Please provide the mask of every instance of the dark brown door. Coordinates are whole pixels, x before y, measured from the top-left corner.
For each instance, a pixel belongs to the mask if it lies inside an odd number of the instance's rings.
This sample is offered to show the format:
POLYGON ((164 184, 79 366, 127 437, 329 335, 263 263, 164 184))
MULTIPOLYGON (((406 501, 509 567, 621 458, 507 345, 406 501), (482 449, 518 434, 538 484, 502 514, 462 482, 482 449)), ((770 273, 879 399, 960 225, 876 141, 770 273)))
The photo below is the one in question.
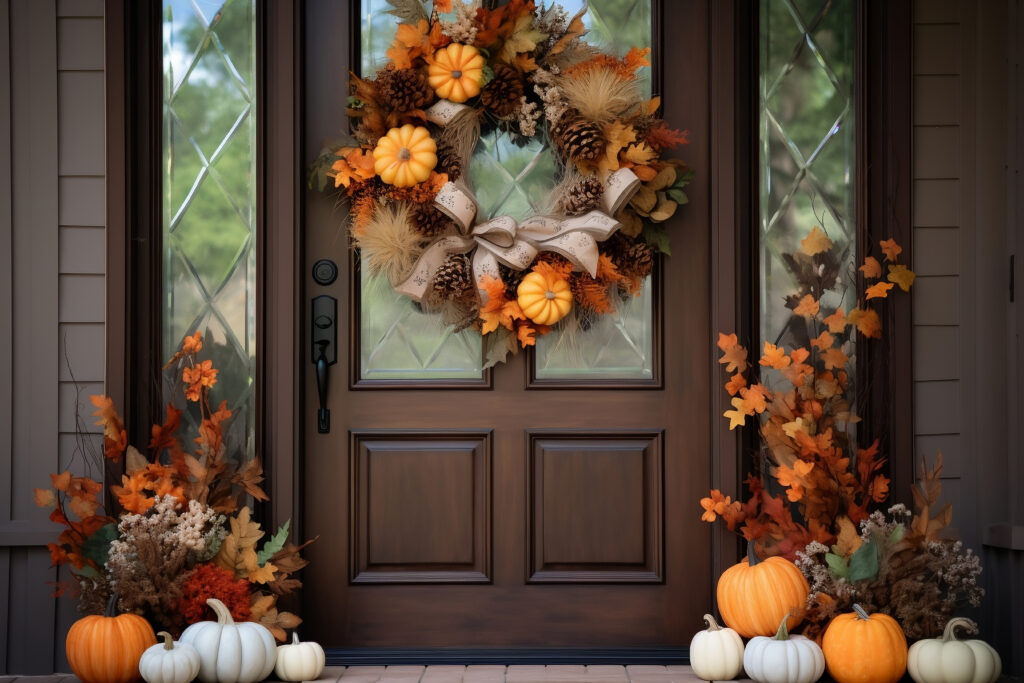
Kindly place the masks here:
MULTIPOLYGON (((655 90, 661 90, 666 118, 673 126, 690 130, 693 143, 681 152, 697 172, 689 203, 671 223, 673 256, 661 260, 644 299, 633 303, 616 329, 593 332, 580 353, 561 353, 556 342, 482 373, 475 340, 438 332, 407 303, 367 289, 351 255, 334 197, 308 192, 305 207, 305 274, 319 258, 336 261, 341 275, 330 285, 319 285, 308 275, 302 340, 309 354, 310 299, 323 294, 337 299, 340 345, 329 378, 330 433, 317 433, 317 391, 312 361, 305 365, 303 508, 305 533, 321 537, 310 549, 303 608, 306 634, 331 647, 626 647, 685 646, 711 604, 711 532, 699 519, 698 501, 710 483, 711 377, 709 288, 707 2, 672 0, 633 15, 653 26, 655 90)), ((364 29, 359 6, 337 0, 308 1, 305 19, 305 155, 311 162, 322 142, 344 130, 345 84, 353 43, 364 29)))

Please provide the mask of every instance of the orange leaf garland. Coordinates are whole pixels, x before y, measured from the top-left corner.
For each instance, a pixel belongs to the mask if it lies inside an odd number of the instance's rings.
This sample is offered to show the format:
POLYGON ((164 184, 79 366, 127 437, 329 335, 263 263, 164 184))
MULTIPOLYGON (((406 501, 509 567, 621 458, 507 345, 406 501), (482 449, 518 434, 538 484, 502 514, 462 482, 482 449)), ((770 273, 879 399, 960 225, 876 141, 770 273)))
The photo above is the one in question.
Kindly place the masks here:
POLYGON ((814 226, 810 234, 805 238, 801 242, 800 252, 808 256, 813 256, 819 253, 825 252, 832 249, 833 243, 819 226, 814 226))
POLYGON ((868 338, 881 338, 881 323, 877 312, 872 309, 863 310, 856 308, 849 313, 848 322, 856 327, 861 334, 868 338))
POLYGON ((887 277, 888 281, 896 284, 905 292, 909 292, 912 285, 916 278, 916 274, 905 266, 897 264, 888 266, 889 273, 887 277))
POLYGON ((741 389, 747 385, 746 378, 740 373, 735 373, 726 384, 725 387, 730 396, 735 396, 741 389))
POLYGON ((868 278, 879 278, 882 274, 881 265, 875 257, 871 256, 867 256, 865 259, 864 264, 857 268, 868 278))
POLYGON ((809 319, 815 317, 818 313, 820 309, 819 303, 812 295, 808 294, 803 297, 799 303, 794 309, 794 313, 809 319))
POLYGON ((748 354, 746 349, 738 344, 737 338, 736 334, 725 335, 720 332, 718 342, 718 347, 724 352, 718 362, 724 365, 727 372, 744 372, 748 366, 747 358, 748 354))
POLYGON ((786 367, 791 363, 791 359, 786 355, 784 349, 768 342, 765 342, 763 355, 759 362, 760 365, 770 367, 776 369, 781 369, 786 367))
POLYGON ((880 241, 880 245, 887 260, 894 262, 896 261, 899 255, 904 250, 895 241, 893 238, 888 240, 880 241))
POLYGON ((894 286, 893 284, 885 282, 879 282, 866 289, 866 299, 870 300, 876 298, 887 298, 889 290, 891 290, 894 286))
POLYGON ((847 325, 847 317, 842 307, 839 307, 829 316, 823 319, 823 323, 828 326, 828 331, 834 334, 838 334, 843 333, 847 325))

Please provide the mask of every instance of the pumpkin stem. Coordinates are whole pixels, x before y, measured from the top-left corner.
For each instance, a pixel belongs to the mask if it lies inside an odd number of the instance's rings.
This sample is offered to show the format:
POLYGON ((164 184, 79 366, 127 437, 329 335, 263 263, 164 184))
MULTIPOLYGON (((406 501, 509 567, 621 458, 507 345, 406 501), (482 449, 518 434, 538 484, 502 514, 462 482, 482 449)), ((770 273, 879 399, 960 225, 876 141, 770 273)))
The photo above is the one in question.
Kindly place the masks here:
POLYGON ((300 643, 299 638, 297 634, 297 632, 293 632, 292 644, 298 644, 300 643))
POLYGON ((717 631, 722 630, 720 626, 717 622, 713 615, 709 614, 705 614, 703 618, 704 621, 707 625, 709 631, 717 631))
POLYGON ((164 650, 173 650, 173 638, 170 633, 165 631, 162 631, 156 634, 164 640, 164 650))
POLYGON ((753 567, 761 561, 757 554, 755 550, 755 543, 752 541, 748 542, 747 549, 747 555, 749 566, 753 567))
POLYGON ((978 630, 977 625, 973 620, 961 617, 950 619, 945 626, 942 637, 943 642, 956 641, 955 628, 960 627, 975 634, 978 630))
POLYGON ((209 598, 206 602, 214 611, 217 617, 217 623, 221 625, 230 625, 235 623, 230 612, 224 603, 215 598, 209 598))
POLYGON ((108 600, 104 614, 105 617, 110 618, 117 616, 117 605, 119 598, 119 590, 115 589, 108 600))
POLYGON ((792 613, 787 613, 783 618, 778 630, 774 638, 775 640, 784 641, 789 640, 788 624, 788 620, 792 613))
POLYGON ((869 620, 869 616, 867 612, 858 604, 854 604, 853 608, 859 619, 864 620, 869 620))

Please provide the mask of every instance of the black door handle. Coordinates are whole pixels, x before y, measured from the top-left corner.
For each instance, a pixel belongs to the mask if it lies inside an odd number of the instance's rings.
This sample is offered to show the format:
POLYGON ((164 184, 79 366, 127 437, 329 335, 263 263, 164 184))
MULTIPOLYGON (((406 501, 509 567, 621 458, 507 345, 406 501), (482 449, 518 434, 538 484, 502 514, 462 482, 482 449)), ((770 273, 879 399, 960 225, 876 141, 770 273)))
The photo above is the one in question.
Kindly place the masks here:
POLYGON ((319 405, 317 413, 317 433, 330 433, 330 412, 327 407, 328 389, 328 368, 336 362, 337 335, 336 316, 336 298, 324 295, 313 298, 311 319, 312 361, 315 366, 319 405))

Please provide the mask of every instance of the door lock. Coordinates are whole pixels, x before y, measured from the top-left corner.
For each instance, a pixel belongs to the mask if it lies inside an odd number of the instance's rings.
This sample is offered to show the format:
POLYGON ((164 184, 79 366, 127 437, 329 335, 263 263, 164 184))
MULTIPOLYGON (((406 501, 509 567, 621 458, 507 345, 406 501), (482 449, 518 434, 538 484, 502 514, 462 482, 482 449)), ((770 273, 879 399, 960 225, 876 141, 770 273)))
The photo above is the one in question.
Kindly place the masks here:
POLYGON ((317 433, 330 433, 330 412, 327 406, 328 384, 328 366, 335 364, 337 359, 337 302, 335 298, 327 295, 320 295, 312 299, 312 328, 311 332, 312 350, 312 361, 315 366, 319 404, 317 415, 317 433))

